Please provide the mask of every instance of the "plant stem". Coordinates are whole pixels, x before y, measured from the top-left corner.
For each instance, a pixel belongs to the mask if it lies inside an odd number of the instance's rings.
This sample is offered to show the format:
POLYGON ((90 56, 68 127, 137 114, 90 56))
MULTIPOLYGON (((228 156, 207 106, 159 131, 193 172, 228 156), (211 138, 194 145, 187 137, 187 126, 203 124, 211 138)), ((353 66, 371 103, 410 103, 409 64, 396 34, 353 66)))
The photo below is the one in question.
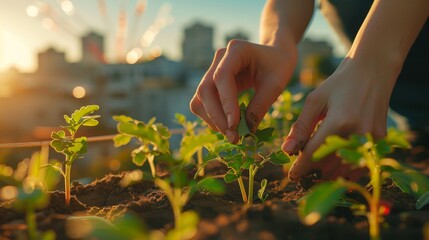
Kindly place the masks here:
POLYGON ((177 228, 180 226, 181 218, 181 211, 183 207, 181 203, 181 196, 182 190, 179 188, 174 188, 173 192, 174 196, 173 195, 174 201, 175 202, 171 202, 173 212, 175 221, 175 228, 177 228))
POLYGON ((206 174, 205 173, 203 165, 203 151, 201 147, 197 152, 198 167, 201 168, 201 169, 198 174, 201 178, 202 177, 206 174))
POLYGON ((248 205, 252 205, 253 203, 253 199, 254 181, 254 175, 255 177, 254 166, 255 168, 254 164, 251 164, 249 168, 249 182, 248 195, 248 199, 247 203, 248 205))
POLYGON ((379 164, 379 160, 376 153, 375 145, 372 145, 369 150, 365 155, 365 156, 368 161, 368 167, 370 172, 372 188, 373 188, 372 197, 369 203, 370 207, 370 212, 368 216, 369 226, 369 234, 371 240, 380 240, 380 229, 379 222, 380 224, 379 208, 381 193, 381 173, 379 164))
POLYGON ((70 200, 71 196, 70 192, 71 188, 70 190, 71 185, 70 181, 71 175, 71 164, 70 164, 66 162, 65 167, 65 200, 66 206, 69 206, 70 204, 70 200))
POLYGON ((151 170, 152 176, 154 179, 156 175, 156 170, 154 162, 154 157, 156 156, 152 155, 149 155, 148 158, 149 165, 151 170))
POLYGON ((247 197, 246 192, 243 181, 242 177, 240 176, 238 179, 238 181, 242 197, 244 203, 247 203, 247 197))
POLYGON ((36 222, 36 218, 35 214, 34 209, 30 207, 26 212, 26 217, 27 227, 29 238, 31 240, 37 240, 37 233, 36 222))
POLYGON ((381 195, 380 182, 380 169, 377 165, 373 167, 372 176, 372 181, 373 189, 372 200, 370 204, 370 213, 369 217, 370 231, 370 236, 371 240, 379 240, 380 238, 380 228, 379 224, 380 220, 379 211, 379 204, 381 195))

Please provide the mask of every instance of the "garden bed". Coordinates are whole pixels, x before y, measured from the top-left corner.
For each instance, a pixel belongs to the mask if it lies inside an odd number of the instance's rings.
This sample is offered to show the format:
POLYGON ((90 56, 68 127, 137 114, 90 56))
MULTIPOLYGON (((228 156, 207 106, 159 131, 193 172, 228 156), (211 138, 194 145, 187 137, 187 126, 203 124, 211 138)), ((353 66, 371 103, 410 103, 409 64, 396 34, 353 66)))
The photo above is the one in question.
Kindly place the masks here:
MULTIPOLYGON (((368 239, 368 224, 365 216, 354 216, 348 208, 342 207, 335 208, 328 218, 322 220, 311 227, 303 225, 297 215, 297 200, 306 195, 308 184, 305 189, 299 184, 289 183, 285 188, 281 187, 285 177, 282 167, 271 165, 264 167, 258 175, 259 179, 266 178, 270 181, 267 189, 268 199, 264 203, 257 201, 250 207, 243 207, 240 191, 236 182, 227 185, 225 194, 219 195, 203 192, 197 192, 186 206, 184 210, 193 209, 201 216, 197 232, 193 239, 331 239, 368 239)), ((108 175, 87 185, 73 184, 71 205, 67 208, 64 203, 64 192, 56 191, 51 193, 49 206, 36 214, 39 231, 45 231, 51 229, 55 231, 58 239, 87 239, 85 236, 90 230, 85 222, 73 220, 70 216, 98 216, 109 220, 113 220, 127 213, 133 214, 142 220, 149 229, 156 229, 166 232, 173 227, 174 220, 170 205, 164 192, 150 181, 142 181, 127 187, 122 187, 120 183, 126 173, 114 175, 108 175)), ((382 187, 382 198, 392 204, 389 214, 385 216, 385 222, 381 228, 382 239, 423 239, 423 226, 429 222, 429 216, 428 207, 418 211, 414 208, 415 198, 405 193, 389 182, 382 187)), ((24 215, 18 213, 10 208, 10 202, 1 202, 0 207, 0 227, 1 239, 25 239, 26 233, 26 227, 24 215)), ((220 175, 226 169, 216 164, 207 167, 208 174, 220 175)), ((418 165, 422 167, 428 161, 420 161, 418 165)), ((351 198, 360 199, 352 194, 351 198)))

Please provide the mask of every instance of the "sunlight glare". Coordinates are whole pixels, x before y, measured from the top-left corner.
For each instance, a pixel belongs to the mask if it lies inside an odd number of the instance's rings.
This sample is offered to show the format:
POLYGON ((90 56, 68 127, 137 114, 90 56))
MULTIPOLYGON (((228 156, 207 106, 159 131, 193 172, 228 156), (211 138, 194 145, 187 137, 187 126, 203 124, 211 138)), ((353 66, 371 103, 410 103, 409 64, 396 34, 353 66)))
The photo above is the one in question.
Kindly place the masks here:
POLYGON ((53 30, 55 26, 55 25, 54 21, 50 18, 44 18, 42 22, 42 26, 46 29, 49 30, 53 30))
POLYGON ((75 98, 80 99, 84 97, 85 97, 86 93, 86 91, 84 87, 80 86, 76 86, 73 90, 72 93, 75 98))
POLYGON ((142 56, 142 50, 138 48, 135 48, 129 52, 128 53, 126 57, 126 60, 128 64, 135 64, 142 56))
POLYGON ((72 2, 68 0, 65 0, 61 2, 61 7, 64 12, 68 15, 70 16, 74 14, 75 11, 74 6, 72 2))
POLYGON ((33 62, 31 48, 28 44, 24 44, 22 37, 11 32, 6 29, 0 29, 0 71, 6 69, 10 67, 16 67, 20 69, 31 69, 33 62))
POLYGON ((33 17, 37 17, 39 15, 39 11, 38 7, 34 6, 35 5, 31 5, 27 7, 26 12, 28 16, 33 17))

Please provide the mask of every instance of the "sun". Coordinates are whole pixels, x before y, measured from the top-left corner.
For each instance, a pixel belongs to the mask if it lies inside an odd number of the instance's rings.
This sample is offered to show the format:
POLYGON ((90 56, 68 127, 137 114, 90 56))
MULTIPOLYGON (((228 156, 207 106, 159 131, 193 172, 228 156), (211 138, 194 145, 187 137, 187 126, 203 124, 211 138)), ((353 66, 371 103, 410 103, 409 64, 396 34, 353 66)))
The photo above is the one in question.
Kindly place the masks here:
POLYGON ((13 66, 18 68, 18 69, 26 71, 33 70, 33 61, 32 52, 29 46, 25 44, 23 39, 9 31, 4 29, 0 29, 0 70, 4 70, 9 68, 13 66))

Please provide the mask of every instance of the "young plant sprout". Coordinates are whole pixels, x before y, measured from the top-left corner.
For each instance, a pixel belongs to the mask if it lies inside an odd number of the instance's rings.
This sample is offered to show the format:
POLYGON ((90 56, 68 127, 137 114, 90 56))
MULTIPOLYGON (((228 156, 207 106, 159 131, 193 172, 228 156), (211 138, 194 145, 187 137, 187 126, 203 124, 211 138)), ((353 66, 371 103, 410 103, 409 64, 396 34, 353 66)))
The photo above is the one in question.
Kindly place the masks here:
POLYGON ((193 122, 187 121, 185 116, 181 114, 176 114, 176 121, 181 124, 185 131, 184 130, 183 136, 181 141, 181 145, 179 153, 181 159, 185 161, 191 161, 193 156, 196 154, 197 155, 198 169, 199 167, 198 175, 203 178, 204 175, 204 169, 203 150, 204 148, 208 149, 214 145, 218 140, 217 135, 213 133, 210 129, 206 127, 197 129, 198 125, 196 121, 193 122))
POLYGON ((19 163, 16 169, 14 171, 11 167, 4 165, 0 165, 0 179, 2 184, 6 184, 2 189, 0 196, 1 200, 13 200, 12 207, 17 210, 25 213, 25 218, 27 226, 28 238, 30 240, 55 240, 55 232, 50 230, 43 233, 37 231, 36 210, 45 208, 49 204, 49 199, 47 191, 52 190, 54 186, 58 183, 59 178, 59 174, 51 169, 43 169, 42 166, 48 163, 48 146, 42 146, 41 151, 34 153, 30 159, 26 159, 19 163))
POLYGON ((318 161, 327 156, 334 153, 343 160, 343 163, 351 164, 356 167, 365 167, 369 169, 371 191, 365 187, 353 182, 347 181, 341 178, 332 182, 326 182, 318 185, 311 189, 310 193, 301 200, 298 212, 304 223, 311 225, 317 222, 322 218, 326 216, 344 194, 348 191, 355 191, 361 194, 365 199, 369 206, 369 210, 366 214, 369 224, 369 233, 370 239, 375 240, 380 239, 380 224, 383 220, 382 215, 388 213, 390 209, 389 204, 384 204, 381 200, 381 187, 387 178, 391 178, 396 185, 404 191, 417 196, 421 195, 429 189, 429 182, 424 176, 413 170, 404 167, 393 159, 384 157, 391 152, 393 147, 409 148, 410 144, 406 140, 404 135, 390 128, 387 136, 383 139, 375 141, 372 136, 368 134, 364 137, 360 136, 353 136, 348 139, 344 139, 338 136, 331 136, 327 138, 325 143, 320 146, 313 155, 313 160, 318 161))
POLYGON ((121 115, 112 117, 118 122, 117 127, 118 134, 114 138, 114 146, 119 147, 128 144, 132 138, 136 139, 138 141, 139 147, 133 150, 131 154, 133 163, 139 166, 143 166, 146 161, 148 162, 152 173, 152 177, 156 177, 155 158, 161 154, 169 154, 170 151, 169 146, 169 138, 172 136, 167 127, 160 123, 155 123, 155 118, 150 119, 147 123, 133 119, 131 117, 121 115))
POLYGON ((87 151, 87 138, 83 136, 81 137, 76 137, 76 133, 81 126, 97 126, 99 122, 95 119, 101 117, 98 115, 89 115, 100 108, 98 105, 89 105, 81 107, 79 110, 75 110, 70 117, 64 114, 64 119, 68 125, 61 127, 64 129, 57 132, 52 132, 51 136, 52 140, 50 144, 56 152, 63 154, 65 158, 64 166, 65 170, 63 171, 62 167, 52 166, 56 169, 63 175, 65 184, 65 202, 68 207, 70 203, 70 178, 72 165, 76 159, 81 158, 81 155, 87 151))
POLYGON ((170 154, 169 141, 171 134, 168 128, 152 119, 147 123, 142 122, 131 118, 127 116, 115 116, 114 119, 118 121, 117 129, 119 133, 114 139, 116 147, 124 145, 130 142, 132 138, 136 138, 141 145, 132 151, 133 162, 140 167, 147 159, 150 163, 152 175, 154 182, 166 195, 171 205, 174 217, 175 227, 167 234, 166 239, 190 239, 196 232, 196 228, 198 221, 198 215, 192 211, 183 212, 183 209, 197 190, 205 190, 217 194, 222 193, 225 187, 214 178, 207 178, 197 181, 188 177, 189 167, 193 166, 192 155, 199 149, 195 146, 202 142, 191 137, 198 136, 194 134, 184 135, 189 137, 189 141, 182 140, 178 159, 170 154), (159 161, 167 164, 170 173, 169 177, 163 178, 157 177, 154 162, 156 156, 159 161))
MULTIPOLYGON (((234 181, 238 181, 242 197, 244 203, 250 205, 253 203, 254 189, 254 178, 258 170, 263 167, 265 163, 270 162, 277 165, 281 165, 291 162, 288 156, 280 150, 275 151, 268 154, 263 154, 262 148, 264 144, 270 141, 273 133, 274 129, 270 127, 260 130, 259 129, 254 133, 250 132, 245 120, 245 105, 241 103, 241 119, 238 127, 238 131, 241 138, 238 144, 230 144, 227 140, 219 142, 212 147, 205 163, 215 160, 219 161, 227 166, 229 170, 227 172, 224 177, 225 183, 230 183, 234 181), (242 175, 244 170, 248 170, 248 187, 246 192, 242 175)), ((261 191, 259 191, 258 196, 264 200, 266 197, 263 192, 266 187, 266 181, 261 181, 261 191)))

